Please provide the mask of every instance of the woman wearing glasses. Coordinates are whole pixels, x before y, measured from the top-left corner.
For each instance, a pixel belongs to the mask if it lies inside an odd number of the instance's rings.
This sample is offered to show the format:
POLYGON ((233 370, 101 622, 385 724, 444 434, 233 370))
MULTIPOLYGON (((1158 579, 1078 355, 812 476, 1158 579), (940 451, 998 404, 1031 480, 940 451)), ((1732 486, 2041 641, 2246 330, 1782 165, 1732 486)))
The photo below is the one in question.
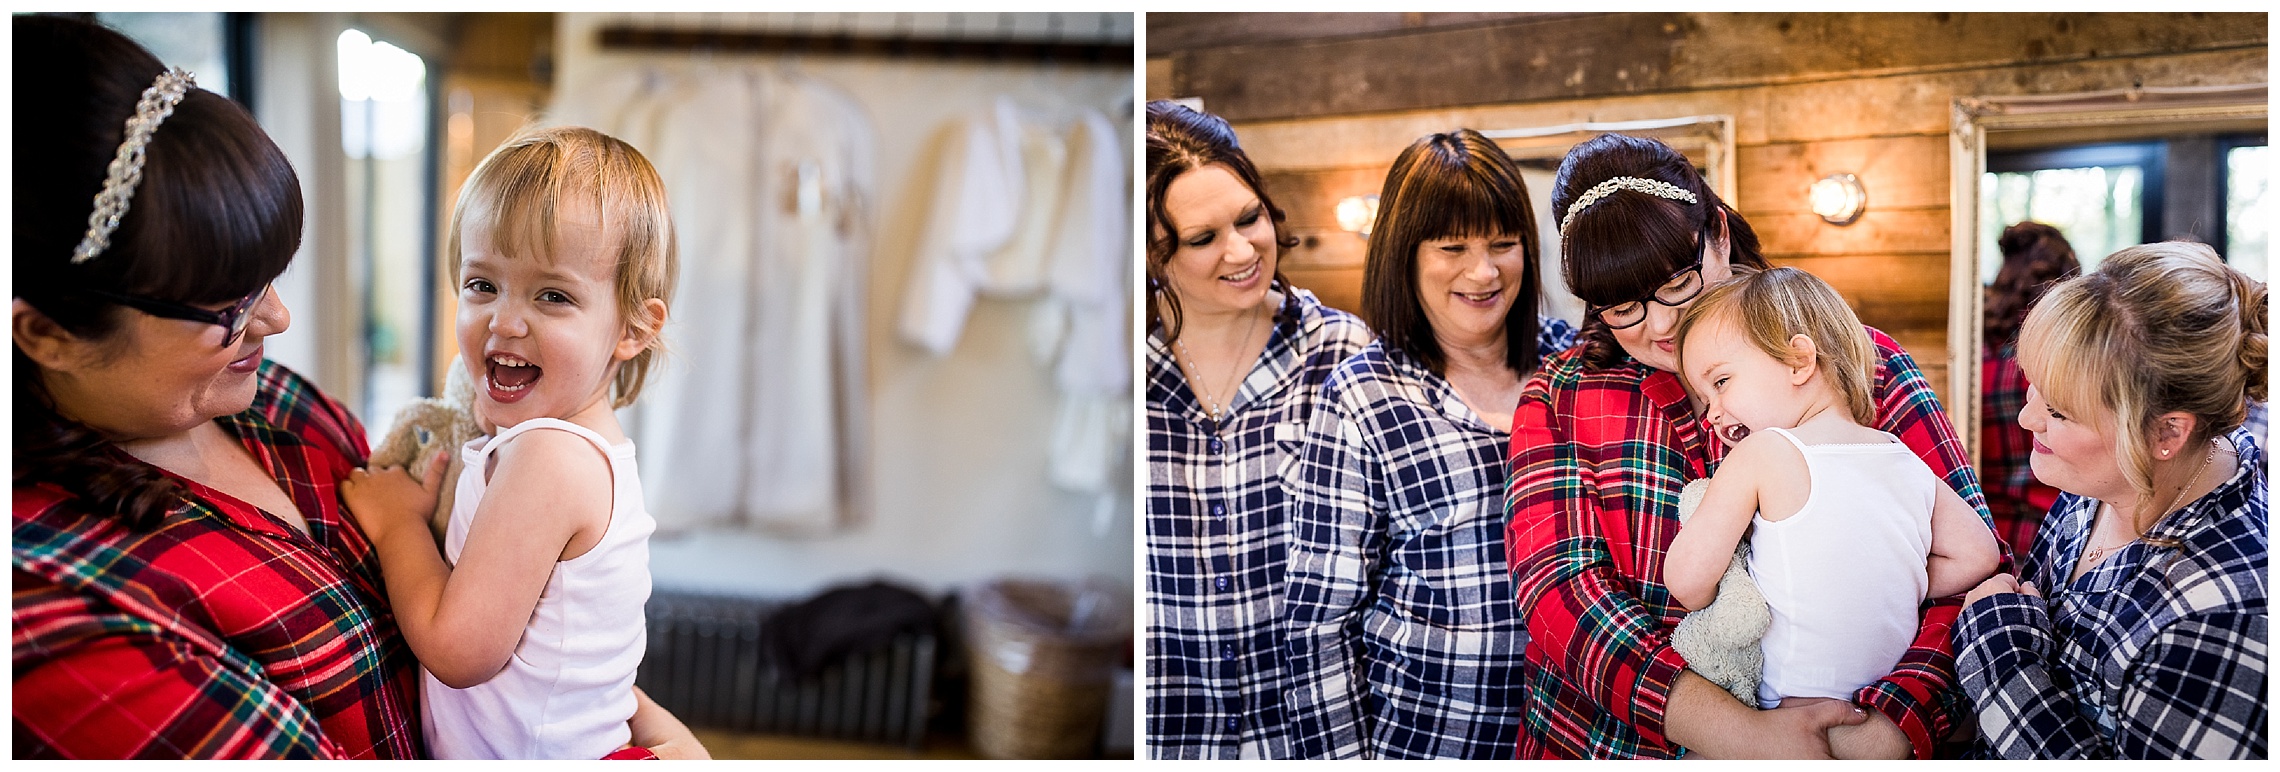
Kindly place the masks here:
POLYGON ((1293 682, 1289 703, 1298 754, 1307 757, 1511 758, 1519 732, 1523 631, 1505 563, 1502 494, 1506 476, 1505 449, 1523 381, 1545 357, 1574 343, 1570 325, 1538 315, 1540 238, 1521 172, 1496 144, 1472 130, 1419 138, 1395 160, 1382 187, 1380 214, 1368 244, 1362 311, 1379 338, 1331 373, 1301 453, 1294 504, 1288 604, 1293 682))
MULTIPOLYGON (((1661 582, 1663 554, 1678 530, 1676 507, 1684 483, 1709 476, 1724 450, 1692 408, 1676 370, 1673 336, 1679 313, 1708 284, 1765 264, 1752 228, 1711 190, 1684 156, 1655 140, 1604 134, 1571 150, 1557 173, 1552 203, 1564 238, 1563 276, 1589 308, 1578 347, 1548 361, 1526 384, 1513 424, 1507 541, 1518 601, 1530 637, 1525 700, 1532 717, 1523 722, 1518 754, 1524 758, 1707 757, 1927 757, 1959 720, 1948 628, 1957 611, 1951 599, 1928 609, 1917 640, 1894 673, 1856 693, 1852 705, 1834 701, 1757 711, 1688 669, 1669 641, 1684 611, 1661 582)), ((1880 429, 1898 436, 1983 515, 1986 507, 1953 430, 1913 360, 1887 336, 1870 329, 1882 361, 1872 382, 1880 429)))
MULTIPOLYGON (((269 287, 298 247, 303 213, 297 178, 285 158, 245 111, 111 30, 59 17, 19 16, 11 20, 16 67, 11 99, 17 114, 41 117, 16 123, 12 318, 14 357, 13 615, 15 755, 20 758, 235 757, 419 757, 418 666, 390 618, 369 543, 344 520, 335 486, 368 455, 364 429, 353 416, 297 375, 263 359, 263 340, 287 328, 289 312, 269 287)), ((636 741, 665 753, 702 752, 684 727, 649 702, 635 721, 636 741)))

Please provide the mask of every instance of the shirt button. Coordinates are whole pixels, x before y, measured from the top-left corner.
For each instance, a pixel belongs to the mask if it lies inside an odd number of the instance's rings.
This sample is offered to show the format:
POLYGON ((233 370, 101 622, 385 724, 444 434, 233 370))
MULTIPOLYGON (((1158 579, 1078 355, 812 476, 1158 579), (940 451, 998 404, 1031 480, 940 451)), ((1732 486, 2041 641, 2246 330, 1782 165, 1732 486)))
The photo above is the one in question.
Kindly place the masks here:
POLYGON ((1224 446, 1222 440, 1217 438, 1213 438, 1208 441, 1207 447, 1210 453, 1216 454, 1222 452, 1224 446))
POLYGON ((1234 716, 1229 716, 1226 720, 1225 724, 1228 731, 1232 732, 1239 729, 1239 718, 1234 716))
POLYGON ((1225 576, 1215 578, 1215 586, 1217 590, 1224 592, 1230 590, 1230 580, 1225 576))
POLYGON ((1231 644, 1223 644, 1222 649, 1222 659, 1228 661, 1232 661, 1236 659, 1236 654, 1235 647, 1231 644))
POLYGON ((1210 508, 1210 512, 1212 516, 1223 516, 1225 513, 1224 505, 1215 503, 1210 508))

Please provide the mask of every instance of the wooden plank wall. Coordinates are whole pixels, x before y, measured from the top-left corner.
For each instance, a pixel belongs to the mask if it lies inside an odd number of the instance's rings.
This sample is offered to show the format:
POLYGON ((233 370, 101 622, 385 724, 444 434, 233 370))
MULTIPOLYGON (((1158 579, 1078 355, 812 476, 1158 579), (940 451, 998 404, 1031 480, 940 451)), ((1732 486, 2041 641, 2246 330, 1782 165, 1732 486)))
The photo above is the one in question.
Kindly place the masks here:
POLYGON ((1663 14, 1510 16, 1453 26, 1405 28, 1396 19, 1380 29, 1309 41, 1278 36, 1275 14, 1150 15, 1148 96, 1201 97, 1207 109, 1231 120, 1303 244, 1284 260, 1286 276, 1346 308, 1358 297, 1362 241, 1336 228, 1332 207, 1340 197, 1376 193, 1391 159, 1416 136, 1462 126, 1487 129, 1725 114, 1736 118, 1737 209, 1754 225, 1773 261, 1815 272, 1846 295, 1866 323, 1887 331, 1915 355, 1946 400, 1950 204, 1948 142, 1951 104, 1956 97, 2266 82, 2268 62, 2265 14, 1663 14), (1806 187, 1835 171, 1856 173, 1868 191, 1869 207, 1858 223, 1828 225, 1806 209, 1806 187), (1217 31, 1192 48, 1176 33, 1205 22, 1217 31), (1253 37, 1225 31, 1248 25, 1253 37))

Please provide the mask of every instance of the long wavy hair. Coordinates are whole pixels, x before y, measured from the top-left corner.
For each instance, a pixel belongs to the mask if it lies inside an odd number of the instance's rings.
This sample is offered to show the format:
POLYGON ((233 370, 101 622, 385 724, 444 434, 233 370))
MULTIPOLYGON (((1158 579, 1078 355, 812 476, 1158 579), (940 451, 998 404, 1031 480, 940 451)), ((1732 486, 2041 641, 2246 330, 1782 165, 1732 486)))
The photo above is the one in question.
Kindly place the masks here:
MULTIPOLYGON (((77 338, 101 343, 118 333, 128 311, 88 290, 137 295, 187 304, 209 305, 243 298, 271 282, 284 271, 300 242, 303 211, 299 183, 286 158, 241 106, 213 92, 192 87, 147 145, 140 184, 106 251, 79 265, 69 262, 142 92, 165 68, 158 58, 116 31, 90 23, 48 15, 12 18, 14 141, 12 266, 15 296, 77 338)), ((111 513, 135 528, 150 528, 183 500, 181 487, 155 469, 125 457, 103 434, 57 413, 38 366, 18 348, 14 353, 14 479, 17 486, 51 483, 85 500, 90 511, 111 513)))
MULTIPOLYGON (((1177 247, 1177 226, 1166 213, 1164 197, 1173 181, 1189 171, 1213 164, 1225 165, 1258 197, 1275 228, 1275 242, 1280 251, 1297 247, 1299 239, 1281 232, 1287 214, 1273 203, 1263 184, 1258 170, 1240 146, 1232 128, 1224 119, 1164 99, 1147 102, 1146 171, 1147 255, 1145 267, 1150 289, 1146 312, 1149 327, 1161 327, 1166 344, 1177 340, 1183 320, 1179 297, 1170 290, 1164 272, 1177 247)), ((1270 286, 1287 294, 1289 283, 1281 272, 1279 258, 1270 286)))

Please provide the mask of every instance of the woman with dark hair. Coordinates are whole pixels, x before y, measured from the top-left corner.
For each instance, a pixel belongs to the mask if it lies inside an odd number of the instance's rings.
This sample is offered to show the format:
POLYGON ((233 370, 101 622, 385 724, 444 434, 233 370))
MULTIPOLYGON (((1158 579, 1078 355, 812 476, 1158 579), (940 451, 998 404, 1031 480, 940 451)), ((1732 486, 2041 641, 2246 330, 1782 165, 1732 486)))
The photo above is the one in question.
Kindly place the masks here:
MULTIPOLYGON (((15 754, 20 758, 263 757, 407 758, 421 756, 418 665, 393 625, 370 544, 345 520, 336 487, 367 455, 364 429, 348 412, 294 373, 264 359, 262 341, 287 328, 289 313, 270 287, 298 247, 303 213, 298 181, 283 155, 243 109, 109 29, 59 17, 12 18, 15 122, 12 334, 14 349, 13 605, 15 754)), ((703 753, 685 727, 644 699, 633 736, 663 753, 703 753)))
MULTIPOLYGON (((1693 671, 1671 645, 1671 632, 1685 612, 1661 580, 1663 557, 1678 529, 1676 508, 1684 483, 1709 476, 1725 450, 1698 415, 1677 375, 1673 336, 1679 313, 1708 285, 1728 277, 1733 266, 1766 267, 1752 228, 1711 190, 1684 156, 1659 141, 1609 134, 1581 143, 1567 155, 1556 174, 1553 206, 1564 236, 1563 272, 1568 284, 1589 305, 1580 347, 1548 360, 1524 387, 1512 434, 1508 547, 1518 600, 1530 638, 1519 756, 1528 758, 1926 756, 1958 721, 1946 627, 1957 609, 1952 599, 1928 607, 1917 639, 1893 674, 1856 692, 1852 705, 1830 700, 1757 711, 1693 671)), ((1869 329, 1879 362, 1871 384, 1878 429, 1896 435, 1977 510, 1985 506, 1956 436, 1913 360, 1883 333, 1869 329)))
POLYGON ((1540 236, 1520 171, 1498 146, 1476 131, 1462 129, 1419 138, 1396 159, 1385 181, 1365 263, 1362 310, 1379 338, 1332 371, 1303 448, 1293 518, 1289 601, 1293 736, 1301 757, 1511 758, 1519 734, 1523 629, 1505 563, 1501 498, 1506 475, 1504 452, 1523 381, 1544 357, 1574 343, 1567 323, 1538 315, 1540 236))
POLYGON ((1998 536, 2015 551, 2030 549, 2036 528, 2060 493, 2035 478, 2028 464, 2032 438, 2016 421, 2025 402, 2028 385, 2018 363, 2016 345, 2019 328, 2036 299, 2053 284, 2080 271, 2080 265, 2068 241, 2054 226, 2026 220, 2005 228, 1997 242, 2004 261, 1993 284, 1985 289, 1981 370, 1981 445, 1979 471, 1986 490, 1988 508, 1998 536))
POLYGON ((2269 303, 2267 287, 2230 268, 2205 244, 2166 242, 2130 247, 2107 257, 2094 273, 2063 281, 2043 296, 2017 333, 2019 361, 2031 385, 2016 422, 2033 435, 2032 469, 2037 478, 2065 492, 2049 513, 2018 577, 2000 573, 1970 592, 1953 629, 1957 666, 1984 751, 2001 758, 2266 758, 2269 750, 2269 488, 2263 455, 2242 426, 2250 402, 2265 400, 2268 390, 2269 303))
POLYGON ((1225 120, 1166 101, 1148 103, 1145 266, 1149 280, 1146 396, 1149 485, 1145 511, 1147 567, 1147 741, 1155 758, 1279 758, 1291 756, 1283 695, 1290 686, 1280 631, 1288 544, 1289 470, 1329 369, 1368 343, 1368 329, 1349 315, 1323 306, 1310 292, 1290 286, 1277 271, 1278 252, 1297 243, 1278 231, 1284 215, 1268 198, 1256 170, 1225 120))

